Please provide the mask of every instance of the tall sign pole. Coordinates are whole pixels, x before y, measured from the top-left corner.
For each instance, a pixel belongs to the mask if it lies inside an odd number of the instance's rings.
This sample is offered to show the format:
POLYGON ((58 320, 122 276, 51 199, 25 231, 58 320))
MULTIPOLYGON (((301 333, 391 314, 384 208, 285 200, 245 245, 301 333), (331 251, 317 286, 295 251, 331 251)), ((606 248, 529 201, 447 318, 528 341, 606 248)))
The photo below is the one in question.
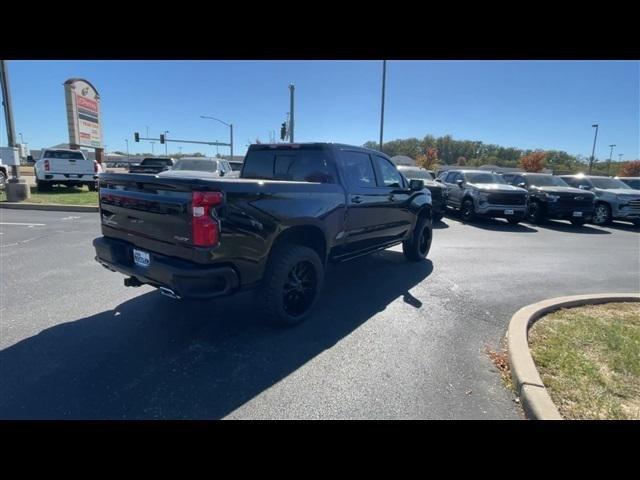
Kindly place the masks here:
POLYGON ((290 108, 289 131, 289 137, 290 143, 294 143, 294 92, 295 88, 294 84, 289 84, 290 94, 290 108))
POLYGON ((386 73, 386 60, 383 60, 383 65, 382 88, 381 110, 380 131, 379 150, 382 151, 383 139, 384 114, 385 100, 386 73))
MULTIPOLYGON (((0 60, 0 78, 2 93, 3 103, 9 147, 16 147, 14 123, 13 121, 12 104, 11 99, 7 65, 5 60, 0 60)), ((16 165, 11 165, 13 179, 19 179, 19 167, 16 165)))

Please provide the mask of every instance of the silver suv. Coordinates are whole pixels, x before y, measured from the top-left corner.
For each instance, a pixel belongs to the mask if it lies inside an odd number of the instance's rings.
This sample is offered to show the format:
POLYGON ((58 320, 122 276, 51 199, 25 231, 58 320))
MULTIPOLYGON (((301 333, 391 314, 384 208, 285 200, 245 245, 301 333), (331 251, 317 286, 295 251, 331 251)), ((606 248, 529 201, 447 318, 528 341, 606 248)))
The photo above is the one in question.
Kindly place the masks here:
POLYGON ((616 219, 633 222, 635 226, 640 226, 640 190, 633 189, 623 182, 615 178, 600 176, 579 175, 564 175, 560 177, 571 186, 591 191, 596 194, 596 204, 592 223, 599 225, 605 225, 616 219))
POLYGON ((492 172, 481 170, 464 170, 449 170, 441 173, 437 180, 443 183, 447 190, 447 206, 460 211, 461 216, 464 221, 470 221, 477 216, 493 218, 505 218, 511 224, 517 224, 525 218, 527 211, 527 202, 528 194, 527 190, 507 184, 501 176, 492 172))

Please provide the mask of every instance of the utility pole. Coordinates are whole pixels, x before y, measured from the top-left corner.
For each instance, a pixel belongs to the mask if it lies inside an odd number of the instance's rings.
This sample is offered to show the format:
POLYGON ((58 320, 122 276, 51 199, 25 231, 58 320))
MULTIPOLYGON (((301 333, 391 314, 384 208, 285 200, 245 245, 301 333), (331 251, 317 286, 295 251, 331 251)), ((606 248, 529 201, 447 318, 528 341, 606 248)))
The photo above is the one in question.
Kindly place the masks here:
POLYGON ((593 173, 592 172, 592 168, 594 163, 596 143, 598 130, 599 124, 593 124, 592 127, 595 127, 595 132, 592 153, 589 165, 589 174, 593 173))
POLYGON ((295 88, 294 84, 289 84, 290 94, 290 108, 289 131, 289 139, 290 143, 294 143, 294 92, 295 88))
POLYGON ((167 133, 171 133, 168 131, 164 131, 165 141, 165 156, 168 156, 168 145, 166 141, 167 133))
POLYGON ((129 141, 130 140, 126 139, 125 140, 127 147, 127 157, 128 161, 130 160, 129 147, 129 141))
MULTIPOLYGON (((6 123, 7 138, 8 147, 16 147, 15 136, 15 132, 13 118, 12 105, 10 93, 10 88, 8 74, 7 65, 5 60, 0 60, 0 78, 3 102, 4 111, 6 123)), ((13 179, 16 180, 20 178, 18 165, 11 165, 11 168, 13 179)))
POLYGON ((607 165, 607 176, 609 175, 611 159, 612 157, 613 148, 617 145, 613 144, 610 144, 612 145, 609 145, 611 149, 610 154, 610 156, 607 165))
POLYGON ((621 153, 617 155, 619 156, 619 161, 620 163, 623 155, 625 155, 621 153))

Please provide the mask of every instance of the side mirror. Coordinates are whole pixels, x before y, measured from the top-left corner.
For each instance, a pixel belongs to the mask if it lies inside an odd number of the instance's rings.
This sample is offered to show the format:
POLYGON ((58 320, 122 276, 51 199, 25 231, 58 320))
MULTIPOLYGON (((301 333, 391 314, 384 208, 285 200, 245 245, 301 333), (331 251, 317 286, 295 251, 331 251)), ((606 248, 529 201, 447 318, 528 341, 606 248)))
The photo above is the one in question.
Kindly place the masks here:
POLYGON ((225 173, 222 169, 220 172, 219 170, 219 174, 222 178, 225 174, 225 173))
POLYGON ((436 178, 435 181, 438 182, 442 183, 442 178, 436 178))
POLYGON ((579 187, 577 188, 584 190, 589 190, 592 188, 588 185, 579 185, 579 187))
POLYGON ((409 182, 409 189, 412 191, 419 191, 423 189, 424 187, 424 181, 421 179, 411 179, 409 182))
POLYGON ((516 185, 521 188, 525 188, 526 186, 527 185, 523 182, 521 182, 516 185))
POLYGON ((457 181, 456 179, 456 184, 460 187, 462 188, 464 181, 462 179, 458 179, 457 181))

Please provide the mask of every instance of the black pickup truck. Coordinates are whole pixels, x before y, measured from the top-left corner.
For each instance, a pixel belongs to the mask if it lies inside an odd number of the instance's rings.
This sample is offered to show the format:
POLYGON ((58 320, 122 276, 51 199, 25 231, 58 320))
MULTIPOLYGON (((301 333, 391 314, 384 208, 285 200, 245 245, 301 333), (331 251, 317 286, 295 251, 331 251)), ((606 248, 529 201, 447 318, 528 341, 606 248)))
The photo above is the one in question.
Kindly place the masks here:
POLYGON ((147 157, 142 160, 139 165, 131 165, 129 169, 129 173, 134 173, 155 174, 172 168, 175 164, 175 160, 171 158, 159 157, 147 157))
POLYGON ((101 226, 103 236, 94 240, 97 261, 110 270, 126 274, 126 286, 153 285, 172 298, 213 298, 255 287, 263 316, 280 323, 296 324, 305 318, 318 298, 327 264, 351 259, 402 243, 404 255, 411 261, 422 261, 429 251, 432 237, 430 194, 421 180, 406 181, 386 155, 368 149, 338 144, 311 143, 303 144, 250 145, 239 179, 202 179, 106 173, 99 176, 101 226))

